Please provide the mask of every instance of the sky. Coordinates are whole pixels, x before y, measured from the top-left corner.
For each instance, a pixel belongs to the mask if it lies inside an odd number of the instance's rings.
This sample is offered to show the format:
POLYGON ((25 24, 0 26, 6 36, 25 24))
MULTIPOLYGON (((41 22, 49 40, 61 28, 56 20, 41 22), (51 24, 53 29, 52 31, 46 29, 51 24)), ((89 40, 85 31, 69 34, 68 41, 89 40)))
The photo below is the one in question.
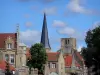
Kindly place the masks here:
POLYGON ((81 48, 82 47, 86 47, 85 39, 86 33, 89 29, 92 29, 96 27, 100 22, 100 0, 0 0, 0 33, 11 33, 16 32, 16 27, 18 23, 20 30, 20 41, 24 43, 28 46, 30 47, 32 45, 40 42, 42 28, 43 22, 43 14, 45 11, 47 18, 47 23, 49 39, 52 51, 57 51, 61 46, 60 39, 63 38, 67 38, 71 37, 76 38, 77 42, 77 48, 79 52, 81 48))

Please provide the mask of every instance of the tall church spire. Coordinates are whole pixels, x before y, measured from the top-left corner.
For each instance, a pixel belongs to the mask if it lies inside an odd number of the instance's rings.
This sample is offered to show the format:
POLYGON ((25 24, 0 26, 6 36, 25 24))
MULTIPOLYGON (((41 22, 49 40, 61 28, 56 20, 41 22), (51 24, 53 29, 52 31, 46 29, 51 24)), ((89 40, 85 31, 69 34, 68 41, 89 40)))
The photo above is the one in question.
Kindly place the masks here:
POLYGON ((50 50, 51 48, 49 43, 48 32, 46 19, 46 14, 44 12, 44 17, 42 30, 41 38, 41 42, 46 49, 50 50))

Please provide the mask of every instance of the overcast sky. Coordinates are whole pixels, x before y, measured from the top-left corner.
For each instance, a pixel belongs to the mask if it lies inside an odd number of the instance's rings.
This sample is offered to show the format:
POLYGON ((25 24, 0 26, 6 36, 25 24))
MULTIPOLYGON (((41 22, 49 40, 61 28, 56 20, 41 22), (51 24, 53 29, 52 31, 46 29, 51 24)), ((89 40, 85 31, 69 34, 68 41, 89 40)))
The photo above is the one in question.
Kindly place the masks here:
POLYGON ((60 38, 64 38, 73 37, 77 39, 77 49, 79 50, 81 47, 86 46, 84 39, 86 34, 86 30, 87 32, 89 28, 90 29, 95 28, 96 24, 100 23, 100 0, 0 0, 0 27, 1 25, 0 33, 7 32, 7 33, 12 32, 16 32, 16 27, 17 23, 19 23, 20 29, 20 41, 25 43, 28 46, 30 46, 35 43, 40 42, 40 38, 42 29, 43 21, 43 12, 46 12, 47 16, 47 21, 48 31, 50 42, 50 46, 51 44, 52 51, 57 51, 60 47, 60 38))

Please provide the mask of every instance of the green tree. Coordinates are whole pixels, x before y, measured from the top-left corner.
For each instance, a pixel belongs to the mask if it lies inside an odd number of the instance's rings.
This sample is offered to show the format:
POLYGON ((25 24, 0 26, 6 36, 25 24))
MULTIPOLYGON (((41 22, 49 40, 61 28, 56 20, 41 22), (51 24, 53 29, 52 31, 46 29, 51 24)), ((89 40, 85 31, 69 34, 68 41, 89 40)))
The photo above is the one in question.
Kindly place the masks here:
POLYGON ((87 67, 92 67, 90 66, 95 65, 95 67, 96 67, 94 71, 97 72, 98 69, 99 71, 100 67, 100 53, 99 55, 100 51, 100 26, 97 27, 93 29, 88 31, 86 36, 85 41, 87 45, 87 48, 82 48, 82 52, 81 50, 82 54, 83 58, 84 56, 85 62, 87 67), (99 66, 99 67, 98 68, 98 66, 99 66))
POLYGON ((29 67, 31 71, 31 68, 37 68, 38 70, 38 74, 43 74, 44 68, 44 64, 46 64, 47 58, 46 51, 42 44, 37 43, 33 45, 33 47, 32 45, 30 49, 31 59, 28 60, 27 64, 29 67))

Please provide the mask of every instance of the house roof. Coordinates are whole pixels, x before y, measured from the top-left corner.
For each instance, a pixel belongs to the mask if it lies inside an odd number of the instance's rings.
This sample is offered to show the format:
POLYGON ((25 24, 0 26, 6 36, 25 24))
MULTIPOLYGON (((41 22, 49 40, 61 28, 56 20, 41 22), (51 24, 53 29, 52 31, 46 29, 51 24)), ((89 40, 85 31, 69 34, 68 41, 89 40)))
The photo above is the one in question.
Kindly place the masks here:
MULTIPOLYGON (((57 61, 58 59, 59 52, 49 52, 47 53, 48 59, 48 61, 57 61)), ((72 55, 64 55, 65 65, 67 67, 71 67, 73 58, 72 55)), ((26 56, 27 58, 31 57, 30 53, 29 52, 29 48, 27 48, 26 56)), ((80 52, 75 53, 77 54, 77 58, 78 56, 82 62, 82 56, 78 53, 80 52)), ((80 67, 80 65, 76 60, 75 63, 76 67, 80 67)))
POLYGON ((57 61, 58 59, 58 54, 60 53, 56 52, 49 52, 48 54, 47 52, 48 60, 49 61, 57 61))
POLYGON ((71 55, 67 55, 63 57, 66 57, 64 58, 65 62, 65 66, 68 67, 70 67, 72 63, 72 56, 71 55))
POLYGON ((76 52, 77 57, 82 61, 84 61, 81 59, 83 59, 79 52, 76 52))
MULTIPOLYGON (((0 68, 1 70, 5 70, 6 68, 6 61, 2 60, 1 62, 0 60, 0 68)), ((10 70, 13 71, 16 69, 11 65, 10 66, 10 70)))
POLYGON ((5 48, 5 40, 8 39, 6 38, 10 36, 10 38, 11 36, 14 41, 14 48, 17 48, 17 42, 16 44, 17 37, 17 33, 0 33, 0 48, 5 48))
MULTIPOLYGON (((57 58, 59 53, 57 52, 49 52, 47 53, 48 61, 57 61, 59 59, 57 58)), ((29 53, 30 48, 27 48, 26 53, 26 58, 30 58, 31 57, 30 52, 29 53)))
MULTIPOLYGON (((71 67, 73 59, 72 55, 66 55, 65 57, 64 55, 65 65, 67 67, 71 67)), ((75 65, 76 67, 80 67, 80 65, 75 59, 75 65)))

